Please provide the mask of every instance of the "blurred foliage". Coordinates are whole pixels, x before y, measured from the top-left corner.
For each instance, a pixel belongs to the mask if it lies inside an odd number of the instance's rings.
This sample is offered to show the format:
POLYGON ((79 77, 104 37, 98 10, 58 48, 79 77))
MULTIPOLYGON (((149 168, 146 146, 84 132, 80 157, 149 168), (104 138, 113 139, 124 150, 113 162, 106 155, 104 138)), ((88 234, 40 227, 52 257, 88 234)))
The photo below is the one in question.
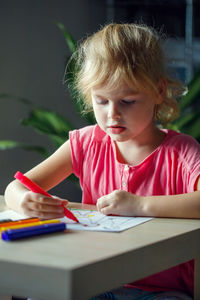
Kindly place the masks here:
MULTIPOLYGON (((55 149, 62 145, 68 138, 69 131, 76 129, 75 124, 72 124, 67 118, 52 110, 45 108, 37 106, 29 100, 21 97, 17 97, 7 94, 0 94, 0 99, 5 100, 12 100, 17 101, 25 105, 29 106, 29 111, 27 116, 19 120, 21 125, 25 126, 29 126, 33 128, 37 133, 46 135, 55 149)), ((77 92, 74 86, 75 70, 75 66, 73 54, 76 54, 77 45, 76 43, 70 34, 65 28, 63 24, 59 22, 56 22, 57 27, 59 28, 65 38, 66 44, 71 54, 66 58, 66 65, 65 76, 64 81, 68 83, 69 91, 77 112, 79 113, 80 117, 84 119, 88 125, 94 124, 94 116, 92 112, 84 113, 83 115, 83 102, 77 92)), ((0 150, 5 150, 17 148, 21 148, 25 150, 35 151, 41 154, 45 158, 49 156, 50 152, 47 148, 37 145, 31 145, 11 140, 0 140, 0 150)))
POLYGON ((185 133, 192 136, 200 142, 200 70, 198 71, 197 71, 193 78, 188 85, 188 93, 180 99, 179 104, 181 112, 181 114, 179 118, 172 123, 168 125, 168 128, 185 133))

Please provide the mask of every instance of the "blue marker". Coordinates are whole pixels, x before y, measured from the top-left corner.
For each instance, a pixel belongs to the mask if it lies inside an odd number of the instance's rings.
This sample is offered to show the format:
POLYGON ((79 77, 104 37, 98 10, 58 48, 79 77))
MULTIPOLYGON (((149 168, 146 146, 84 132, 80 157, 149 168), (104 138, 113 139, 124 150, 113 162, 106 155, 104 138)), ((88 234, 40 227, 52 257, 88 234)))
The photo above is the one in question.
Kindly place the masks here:
POLYGON ((46 234, 63 231, 66 229, 66 223, 57 223, 53 224, 46 224, 42 225, 34 226, 18 229, 9 229, 2 232, 1 235, 2 239, 5 241, 15 240, 23 238, 35 236, 39 235, 46 234))

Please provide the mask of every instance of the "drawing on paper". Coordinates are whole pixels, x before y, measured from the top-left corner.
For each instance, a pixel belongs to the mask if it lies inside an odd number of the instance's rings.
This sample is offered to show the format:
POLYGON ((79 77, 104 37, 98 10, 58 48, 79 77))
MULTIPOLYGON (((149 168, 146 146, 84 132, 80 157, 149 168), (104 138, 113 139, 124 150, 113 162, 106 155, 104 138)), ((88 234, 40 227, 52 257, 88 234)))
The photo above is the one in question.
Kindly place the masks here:
POLYGON ((140 224, 150 220, 151 218, 128 217, 118 216, 108 216, 104 215, 97 211, 92 210, 72 209, 73 213, 79 221, 79 223, 74 223, 70 220, 65 217, 61 219, 63 221, 67 223, 67 229, 80 230, 101 231, 118 232, 122 231, 140 224))
POLYGON ((96 212, 97 211, 83 210, 73 210, 73 213, 76 217, 79 220, 80 224, 84 226, 95 227, 100 225, 101 221, 105 216, 96 212))

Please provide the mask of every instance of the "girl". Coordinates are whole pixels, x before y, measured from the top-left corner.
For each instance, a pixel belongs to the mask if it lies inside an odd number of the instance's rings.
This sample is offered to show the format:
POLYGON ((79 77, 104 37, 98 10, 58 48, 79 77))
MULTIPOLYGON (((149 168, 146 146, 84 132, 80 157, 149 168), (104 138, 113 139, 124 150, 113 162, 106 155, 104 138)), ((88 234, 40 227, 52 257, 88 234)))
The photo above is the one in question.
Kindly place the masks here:
MULTIPOLYGON (((191 137, 171 130, 161 129, 156 125, 157 121, 164 124, 174 119, 178 113, 178 106, 176 100, 184 91, 183 85, 169 78, 166 74, 160 38, 154 30, 144 25, 130 24, 110 24, 88 38, 80 45, 77 55, 77 72, 76 81, 78 89, 84 97, 87 108, 93 108, 97 124, 77 130, 71 132, 68 139, 52 156, 25 174, 45 190, 49 190, 67 177, 73 172, 79 178, 83 193, 83 203, 96 204, 99 211, 104 214, 115 214, 125 216, 143 216, 189 218, 200 218, 200 145, 191 137)), ((191 299, 193 291, 193 261, 186 263, 100 296, 96 299, 148 299, 191 299)), ((16 180, 8 185, 5 194, 5 198, 8 206, 24 214, 41 218, 60 218, 64 216, 61 203, 68 204, 67 200, 56 198, 52 199, 29 191, 16 180)))

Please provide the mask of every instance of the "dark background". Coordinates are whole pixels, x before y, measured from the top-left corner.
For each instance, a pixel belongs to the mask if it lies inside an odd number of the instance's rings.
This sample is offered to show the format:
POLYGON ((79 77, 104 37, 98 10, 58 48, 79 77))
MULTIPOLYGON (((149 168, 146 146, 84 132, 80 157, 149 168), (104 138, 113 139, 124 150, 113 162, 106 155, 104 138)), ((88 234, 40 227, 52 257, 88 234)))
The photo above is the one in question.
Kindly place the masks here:
MULTIPOLYGON (((54 110, 64 115, 78 128, 85 125, 73 106, 67 89, 62 82, 64 72, 66 55, 70 54, 61 33, 54 22, 58 21, 63 23, 76 41, 97 30, 100 26, 111 21, 120 22, 144 22, 156 28, 161 28, 168 38, 165 46, 169 60, 169 66, 177 73, 181 80, 188 82, 200 65, 200 1, 189 1, 151 1, 85 0, 0 0, 0 95, 5 93, 27 98, 35 103, 54 110)), ((10 99, 0 99, 0 140, 11 139, 32 144, 38 144, 51 147, 46 137, 38 135, 30 128, 19 125, 20 118, 25 117, 28 110, 24 105, 10 99)), ((36 153, 19 149, 15 150, 0 151, 0 194, 4 193, 6 185, 12 180, 14 173, 18 170, 25 172, 41 161, 42 157, 36 153)), ((77 185, 66 180, 51 192, 73 201, 81 201, 81 192, 77 185)))

